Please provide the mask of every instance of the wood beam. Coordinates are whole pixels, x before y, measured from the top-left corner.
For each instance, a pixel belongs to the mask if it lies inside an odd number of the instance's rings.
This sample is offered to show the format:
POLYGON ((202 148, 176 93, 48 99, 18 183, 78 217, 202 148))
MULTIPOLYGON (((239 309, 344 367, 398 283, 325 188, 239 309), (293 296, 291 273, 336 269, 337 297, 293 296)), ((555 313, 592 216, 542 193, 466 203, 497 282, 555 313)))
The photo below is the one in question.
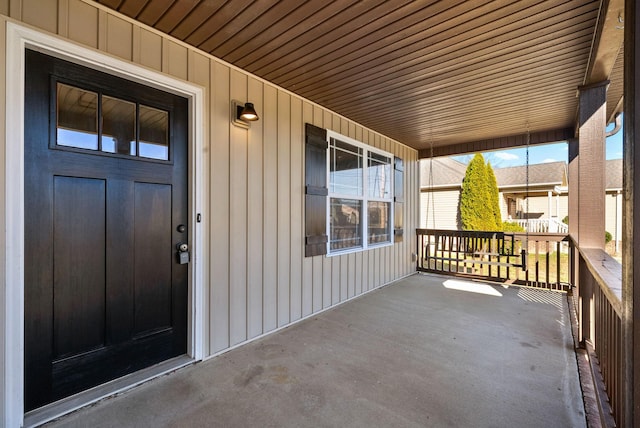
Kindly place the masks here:
MULTIPOLYGON (((527 145, 527 134, 519 134, 510 136, 498 137, 492 139, 467 142, 444 146, 438 146, 433 148, 433 157, 448 156, 472 153, 506 149, 527 145)), ((573 128, 563 128, 529 133, 529 144, 534 145, 564 142, 573 138, 575 132, 573 128)), ((421 149, 419 152, 419 158, 431 158, 431 149, 421 149)))
POLYGON ((584 81, 585 86, 609 79, 621 46, 624 40, 624 0, 604 0, 601 7, 597 27, 586 73, 584 81))

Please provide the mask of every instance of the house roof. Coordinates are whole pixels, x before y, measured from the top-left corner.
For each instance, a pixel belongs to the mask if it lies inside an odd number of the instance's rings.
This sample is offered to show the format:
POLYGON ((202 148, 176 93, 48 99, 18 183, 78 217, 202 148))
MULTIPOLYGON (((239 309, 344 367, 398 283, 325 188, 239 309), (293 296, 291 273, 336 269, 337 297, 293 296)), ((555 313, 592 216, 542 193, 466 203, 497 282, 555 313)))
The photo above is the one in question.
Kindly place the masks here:
POLYGON ((467 166, 464 164, 448 157, 439 157, 431 159, 423 159, 420 163, 420 179, 421 187, 441 186, 442 187, 453 187, 460 186, 465 175, 467 166), (433 164, 433 173, 430 178, 430 170, 433 164))
MULTIPOLYGON (((433 176, 431 182, 428 174, 432 163, 428 158, 420 161, 420 181, 422 190, 432 187, 460 187, 466 172, 466 165, 451 158, 442 157, 433 159, 433 176)), ((567 186, 568 182, 567 175, 567 164, 563 162, 550 162, 552 163, 530 164, 528 170, 529 177, 528 182, 530 186, 548 185, 549 187, 560 186, 567 186)), ((494 172, 499 188, 512 187, 527 187, 527 166, 515 166, 515 167, 495 168, 494 172)), ((615 159, 606 161, 606 179, 605 188, 610 190, 615 189, 622 189, 623 173, 623 159, 615 159)))
POLYGON ((519 166, 493 169, 500 188, 509 186, 509 187, 547 184, 551 186, 560 186, 567 185, 567 174, 565 162, 549 162, 551 163, 530 164, 528 168, 526 166, 519 166))
MULTIPOLYGON (((433 1, 273 0, 259 1, 234 0, 220 1, 186 0, 96 0, 102 4, 279 86, 308 99, 362 125, 418 150, 421 157, 429 157, 431 143, 438 156, 526 145, 562 141, 574 136, 576 112, 579 100, 575 95, 577 87, 610 80, 606 105, 609 120, 621 109, 623 34, 619 29, 619 17, 624 15, 624 0, 575 0, 568 2, 530 0, 512 1, 433 1)), ((230 95, 255 102, 260 114, 266 107, 258 94, 252 94, 245 81, 238 80, 230 95)))
MULTIPOLYGON (((433 186, 444 187, 460 187, 466 172, 466 165, 453 159, 444 157, 446 158, 433 158, 433 186)), ((566 173, 566 162, 553 162, 551 163, 533 164, 529 166, 529 186, 545 184, 551 187, 556 186, 562 186, 567 184, 566 173)), ((499 187, 511 187, 520 186, 525 187, 527 183, 527 170, 526 166, 515 166, 517 167, 495 168, 494 172, 499 187)), ((421 188, 429 188, 431 182, 429 178, 430 163, 430 159, 424 159, 420 161, 421 181, 421 188)))

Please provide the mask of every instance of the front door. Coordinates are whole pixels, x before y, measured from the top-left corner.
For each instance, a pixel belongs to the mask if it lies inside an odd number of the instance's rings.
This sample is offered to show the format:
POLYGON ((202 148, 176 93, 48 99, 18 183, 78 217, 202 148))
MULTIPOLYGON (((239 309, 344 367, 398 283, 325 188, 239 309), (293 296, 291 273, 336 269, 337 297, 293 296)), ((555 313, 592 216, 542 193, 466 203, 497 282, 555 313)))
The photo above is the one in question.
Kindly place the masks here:
POLYGON ((25 407, 28 411, 165 360, 186 353, 188 274, 188 256, 177 251, 180 243, 188 244, 188 205, 187 176, 188 104, 184 98, 32 51, 27 51, 25 86, 25 407))

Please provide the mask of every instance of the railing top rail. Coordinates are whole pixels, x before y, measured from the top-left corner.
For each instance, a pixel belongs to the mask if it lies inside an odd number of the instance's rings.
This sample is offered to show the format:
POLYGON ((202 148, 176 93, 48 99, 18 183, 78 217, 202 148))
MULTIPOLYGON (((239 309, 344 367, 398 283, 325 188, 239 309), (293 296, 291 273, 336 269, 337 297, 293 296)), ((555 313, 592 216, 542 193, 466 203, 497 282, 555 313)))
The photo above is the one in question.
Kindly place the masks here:
POLYGON ((527 238, 531 241, 548 241, 552 242, 567 241, 569 240, 569 234, 563 233, 515 232, 499 232, 477 231, 466 231, 442 229, 416 229, 416 234, 431 235, 467 236, 493 238, 491 237, 513 236, 521 240, 527 238))
POLYGON ((462 237, 489 238, 488 239, 496 238, 501 239, 505 236, 511 236, 514 234, 509 232, 495 231, 472 231, 456 230, 434 229, 416 229, 417 235, 440 235, 462 237))
POLYGON ((601 249, 585 248, 578 248, 579 252, 586 263, 588 269, 618 316, 622 317, 623 308, 622 307, 622 265, 601 249))
POLYGON ((539 233, 537 232, 533 233, 519 232, 515 232, 514 235, 517 238, 522 240, 527 238, 531 241, 547 241, 554 242, 565 241, 569 241, 569 235, 566 233, 539 233))

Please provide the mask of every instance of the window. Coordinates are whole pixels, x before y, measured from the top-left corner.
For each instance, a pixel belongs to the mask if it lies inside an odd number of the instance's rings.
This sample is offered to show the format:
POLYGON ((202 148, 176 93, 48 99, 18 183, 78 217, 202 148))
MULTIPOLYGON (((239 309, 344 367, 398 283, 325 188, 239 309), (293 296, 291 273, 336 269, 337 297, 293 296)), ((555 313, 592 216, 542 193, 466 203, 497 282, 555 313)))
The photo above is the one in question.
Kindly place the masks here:
POLYGON ((141 104, 106 95, 98 91, 91 91, 57 82, 56 87, 57 96, 56 111, 56 146, 66 147, 127 156, 165 161, 169 161, 169 112, 141 104))
POLYGON ((329 144, 328 165, 328 217, 329 253, 334 253, 352 250, 365 249, 372 246, 392 243, 391 229, 393 212, 392 177, 392 155, 329 131, 327 135, 329 144))

